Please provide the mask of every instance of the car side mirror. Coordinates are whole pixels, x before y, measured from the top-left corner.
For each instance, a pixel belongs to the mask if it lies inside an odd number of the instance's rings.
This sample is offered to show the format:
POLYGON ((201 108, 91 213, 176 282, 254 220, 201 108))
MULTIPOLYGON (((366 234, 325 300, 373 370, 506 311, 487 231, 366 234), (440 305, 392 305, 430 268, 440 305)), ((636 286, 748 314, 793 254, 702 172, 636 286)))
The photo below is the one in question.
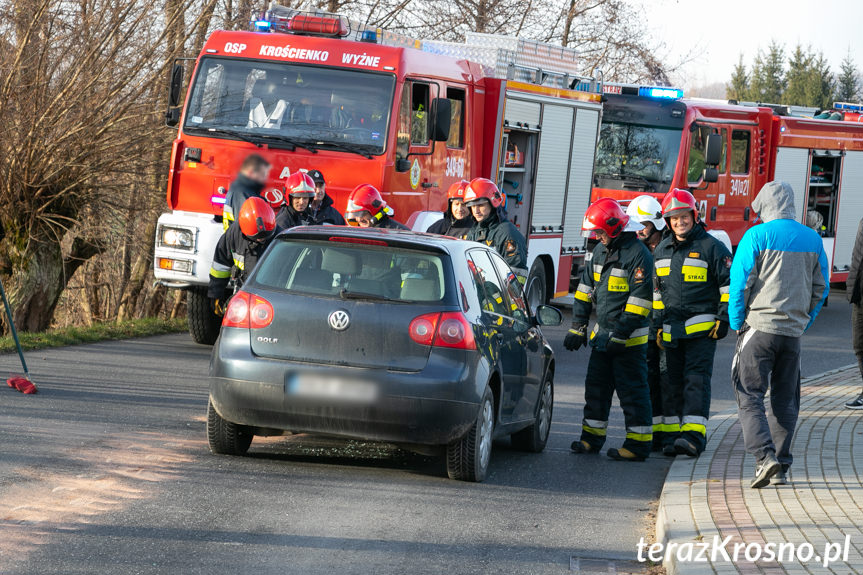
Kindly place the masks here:
POLYGON ((535 316, 538 324, 542 326, 558 326, 562 323, 563 317, 561 311, 554 307, 547 305, 540 305, 536 307, 535 316))
POLYGON ((395 162, 395 171, 401 173, 408 172, 411 168, 411 162, 406 158, 397 158, 395 162))
POLYGON ((720 134, 714 134, 716 133, 707 135, 704 153, 704 161, 707 166, 717 166, 720 164, 722 155, 722 138, 720 134))
POLYGON ((703 171, 702 178, 703 182, 708 183, 713 183, 718 181, 718 172, 717 168, 713 167, 706 167, 703 171))
POLYGON ((449 139, 452 114, 451 100, 445 98, 434 98, 431 106, 432 134, 432 140, 436 142, 445 142, 449 139))

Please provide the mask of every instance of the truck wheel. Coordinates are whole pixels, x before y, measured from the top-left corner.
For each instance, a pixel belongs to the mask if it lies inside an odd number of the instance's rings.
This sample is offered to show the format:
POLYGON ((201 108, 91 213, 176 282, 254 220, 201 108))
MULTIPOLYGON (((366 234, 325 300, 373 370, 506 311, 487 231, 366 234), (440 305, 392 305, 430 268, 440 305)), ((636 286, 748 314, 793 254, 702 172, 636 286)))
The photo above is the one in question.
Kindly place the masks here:
POLYGON ((221 324, 221 318, 215 314, 212 303, 207 294, 206 288, 196 287, 187 290, 187 316, 190 335, 196 343, 207 345, 213 345, 218 337, 221 324))
POLYGON ((535 311, 538 306, 547 303, 546 278, 545 266, 541 260, 537 258, 531 267, 525 286, 525 292, 528 306, 532 313, 535 311))
POLYGON ((539 395, 539 403, 534 423, 529 427, 511 435, 512 446, 517 449, 537 453, 544 451, 549 436, 553 410, 553 377, 549 372, 539 395))
POLYGON ((478 416, 476 421, 467 434, 461 439, 455 441, 447 446, 446 455, 447 472, 450 479, 475 482, 483 481, 487 473, 491 453, 494 424, 494 416, 493 399, 491 390, 487 387, 481 402, 478 416))
POLYGON ((237 455, 244 455, 248 450, 253 438, 253 434, 251 428, 224 420, 216 411, 211 402, 208 401, 207 414, 207 434, 210 451, 214 454, 237 455))

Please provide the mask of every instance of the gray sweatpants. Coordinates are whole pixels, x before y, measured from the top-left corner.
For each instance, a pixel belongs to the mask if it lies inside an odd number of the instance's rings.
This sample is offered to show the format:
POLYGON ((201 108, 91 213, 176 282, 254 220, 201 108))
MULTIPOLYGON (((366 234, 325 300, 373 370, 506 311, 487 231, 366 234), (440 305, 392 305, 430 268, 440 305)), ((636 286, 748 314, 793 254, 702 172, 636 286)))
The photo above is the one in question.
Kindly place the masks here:
POLYGON ((749 328, 738 336, 736 351, 732 366, 732 378, 738 405, 738 414, 743 433, 745 449, 760 462, 769 452, 775 453, 780 463, 790 465, 793 460, 790 449, 800 407, 800 338, 770 334, 749 328), (769 387, 770 393, 770 410, 765 410, 765 395, 769 387))

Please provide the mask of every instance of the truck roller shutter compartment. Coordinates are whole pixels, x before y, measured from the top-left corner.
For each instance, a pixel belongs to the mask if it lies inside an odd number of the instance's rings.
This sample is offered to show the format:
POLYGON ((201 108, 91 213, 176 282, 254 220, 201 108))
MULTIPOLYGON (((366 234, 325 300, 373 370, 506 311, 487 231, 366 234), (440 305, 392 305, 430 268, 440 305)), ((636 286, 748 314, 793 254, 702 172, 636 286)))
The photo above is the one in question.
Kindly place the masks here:
POLYGON ((851 262, 851 256, 859 222, 863 216, 863 152, 848 151, 842 161, 841 185, 836 226, 835 243, 832 262, 833 268, 838 271, 846 271, 851 262))
POLYGON ((584 109, 579 108, 576 112, 575 127, 573 136, 572 155, 569 176, 569 186, 565 209, 564 228, 562 245, 564 249, 574 248, 578 249, 583 247, 586 241, 581 232, 581 227, 584 214, 588 207, 590 200, 599 119, 600 115, 598 110, 584 109))
POLYGON ((569 172, 574 114, 574 107, 549 104, 544 104, 537 165, 537 173, 531 219, 532 226, 538 230, 545 226, 551 226, 556 232, 563 222, 563 210, 569 172))
POLYGON ((810 169, 810 149, 780 147, 777 152, 774 180, 783 181, 791 185, 794 192, 794 203, 798 221, 805 224, 806 202, 810 169))

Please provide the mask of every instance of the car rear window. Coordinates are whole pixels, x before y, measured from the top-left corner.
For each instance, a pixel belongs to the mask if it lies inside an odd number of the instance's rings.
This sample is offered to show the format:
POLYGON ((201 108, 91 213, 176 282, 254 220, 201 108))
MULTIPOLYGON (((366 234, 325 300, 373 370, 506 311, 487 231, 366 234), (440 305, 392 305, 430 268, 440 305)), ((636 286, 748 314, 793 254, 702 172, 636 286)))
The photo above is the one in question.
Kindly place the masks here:
POLYGON ((404 302, 435 302, 444 299, 446 292, 445 269, 441 255, 390 246, 376 246, 324 241, 292 240, 277 240, 260 264, 254 277, 254 283, 267 287, 314 295, 338 295, 344 290, 349 293, 371 295, 404 302))

